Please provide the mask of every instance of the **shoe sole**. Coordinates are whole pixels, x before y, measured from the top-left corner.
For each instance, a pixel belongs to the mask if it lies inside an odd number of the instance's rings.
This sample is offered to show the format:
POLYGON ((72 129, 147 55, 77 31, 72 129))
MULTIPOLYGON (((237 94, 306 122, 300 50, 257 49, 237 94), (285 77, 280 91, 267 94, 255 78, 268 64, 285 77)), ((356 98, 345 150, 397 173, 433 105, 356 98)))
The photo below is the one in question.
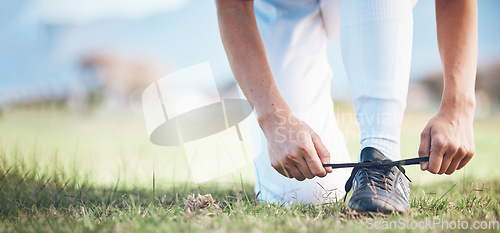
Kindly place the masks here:
POLYGON ((389 201, 385 198, 377 198, 372 195, 368 196, 359 196, 354 199, 352 197, 348 204, 350 208, 358 212, 378 212, 388 214, 395 212, 404 213, 409 211, 409 208, 403 207, 398 207, 394 205, 389 201))

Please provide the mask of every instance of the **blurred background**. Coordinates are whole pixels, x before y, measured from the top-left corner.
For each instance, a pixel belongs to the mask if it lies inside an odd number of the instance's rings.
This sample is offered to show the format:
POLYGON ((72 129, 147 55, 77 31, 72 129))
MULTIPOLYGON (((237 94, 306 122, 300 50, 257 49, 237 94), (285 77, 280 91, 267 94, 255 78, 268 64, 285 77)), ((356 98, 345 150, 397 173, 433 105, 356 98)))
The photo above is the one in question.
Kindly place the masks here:
MULTIPOLYGON (((209 61, 213 70, 219 93, 222 97, 237 97, 236 85, 227 61, 219 35, 214 1, 170 0, 97 0, 77 1, 55 0, 2 0, 0 4, 0 122, 0 149, 4 157, 24 160, 28 164, 59 164, 59 169, 105 184, 116 182, 117 176, 126 177, 131 185, 149 184, 152 171, 161 172, 157 178, 167 183, 189 181, 189 172, 181 149, 157 147, 149 143, 143 120, 140 99, 144 88, 164 75, 198 63, 209 61)), ((415 156, 420 131, 439 106, 442 87, 441 65, 437 46, 434 1, 420 0, 414 9, 414 36, 412 65, 405 133, 403 135, 402 150, 410 157, 415 156)), ((500 101, 500 0, 479 0, 479 59, 476 88, 477 108, 476 141, 485 139, 476 143, 478 152, 491 155, 498 161, 494 132, 499 130, 498 109, 500 101)), ((330 61, 335 76, 332 85, 332 95, 338 109, 337 114, 345 114, 344 131, 354 159, 359 146, 359 137, 350 102, 350 95, 340 53, 339 43, 331 43, 328 48, 330 61)), ((495 171, 477 167, 478 174, 495 171)), ((252 180, 250 167, 245 177, 252 180)), ((213 94, 198 90, 200 96, 213 94)))

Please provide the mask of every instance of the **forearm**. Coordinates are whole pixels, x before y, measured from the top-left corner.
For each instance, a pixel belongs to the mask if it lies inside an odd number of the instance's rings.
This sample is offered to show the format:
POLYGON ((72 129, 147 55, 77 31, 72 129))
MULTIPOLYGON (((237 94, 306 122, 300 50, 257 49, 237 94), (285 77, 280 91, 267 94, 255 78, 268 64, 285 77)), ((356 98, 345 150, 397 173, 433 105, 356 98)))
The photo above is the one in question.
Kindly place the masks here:
POLYGON ((476 0, 436 0, 436 8, 437 28, 438 42, 444 73, 444 85, 443 96, 441 104, 441 109, 460 114, 467 114, 472 116, 475 108, 475 96, 474 92, 477 62, 477 5, 476 0))
POLYGON ((287 111, 290 110, 279 92, 270 67, 262 40, 259 33, 256 22, 253 9, 253 1, 231 0, 217 0, 217 10, 220 32, 223 44, 233 73, 238 83, 248 100, 254 104, 256 112, 259 122, 267 116, 273 115, 276 109, 283 109, 287 111))

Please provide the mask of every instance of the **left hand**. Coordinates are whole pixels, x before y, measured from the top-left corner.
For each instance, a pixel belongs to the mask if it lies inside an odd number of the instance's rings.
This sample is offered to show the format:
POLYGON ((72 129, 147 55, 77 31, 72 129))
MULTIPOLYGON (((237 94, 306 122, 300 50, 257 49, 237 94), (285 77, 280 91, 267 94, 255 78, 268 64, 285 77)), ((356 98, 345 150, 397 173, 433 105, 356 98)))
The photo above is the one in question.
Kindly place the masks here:
POLYGON ((466 114, 455 114, 449 111, 440 111, 440 112, 430 120, 422 132, 420 145, 418 153, 420 157, 430 157, 428 162, 421 163, 421 170, 427 170, 434 174, 441 174, 445 173, 449 175, 465 166, 473 156, 475 151, 473 125, 473 116, 466 116, 466 114))

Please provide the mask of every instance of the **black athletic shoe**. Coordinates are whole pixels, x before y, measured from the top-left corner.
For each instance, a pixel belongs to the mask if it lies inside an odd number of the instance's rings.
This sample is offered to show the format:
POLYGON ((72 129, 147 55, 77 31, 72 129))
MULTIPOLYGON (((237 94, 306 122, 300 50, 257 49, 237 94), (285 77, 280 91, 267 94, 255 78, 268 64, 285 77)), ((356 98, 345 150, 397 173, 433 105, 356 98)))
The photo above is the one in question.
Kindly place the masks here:
MULTIPOLYGON (((354 168, 351 175, 346 184, 346 195, 353 186, 354 191, 348 204, 350 208, 359 212, 380 212, 384 213, 401 212, 407 212, 410 208, 409 204, 410 190, 408 180, 404 170, 401 166, 375 166, 373 167, 366 167, 354 168)), ((362 149, 360 157, 362 162, 375 162, 379 164, 390 161, 377 149, 370 147, 362 149)))

